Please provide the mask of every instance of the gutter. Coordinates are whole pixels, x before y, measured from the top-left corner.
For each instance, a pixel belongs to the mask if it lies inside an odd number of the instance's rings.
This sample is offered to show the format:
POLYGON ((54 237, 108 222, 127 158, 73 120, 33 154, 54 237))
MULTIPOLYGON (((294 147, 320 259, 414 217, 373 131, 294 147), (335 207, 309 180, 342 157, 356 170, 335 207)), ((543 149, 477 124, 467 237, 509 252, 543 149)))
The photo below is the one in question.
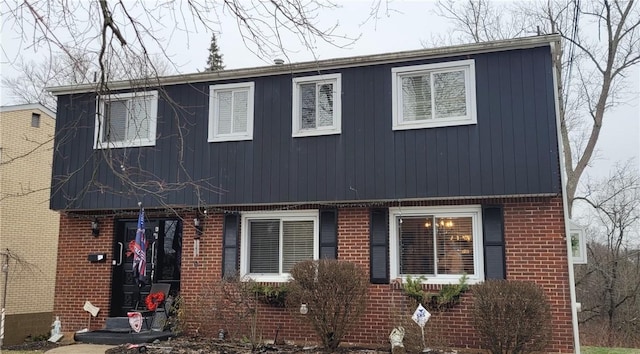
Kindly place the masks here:
MULTIPOLYGON (((424 59, 431 59, 478 54, 483 53, 551 46, 560 40, 560 35, 553 34, 495 41, 451 46, 371 55, 295 63, 209 72, 195 73, 161 77, 115 81, 108 83, 108 90, 122 90, 153 86, 165 86, 189 83, 210 82, 214 81, 249 78, 316 71, 395 63, 424 59)), ((91 83, 51 87, 46 87, 48 91, 57 96, 71 94, 97 92, 101 86, 97 83, 91 83)))
POLYGON ((557 51, 560 50, 560 38, 558 37, 556 41, 551 42, 552 57, 554 93, 554 97, 556 113, 556 122, 557 126, 556 130, 557 136, 560 168, 563 205, 566 247, 568 266, 571 309, 574 346, 574 353, 581 354, 579 335, 579 331, 575 283, 574 266, 572 261, 570 227, 569 211, 567 209, 568 204, 566 190, 566 172, 564 168, 564 151, 561 133, 561 128, 558 85, 558 76, 553 62, 556 60, 557 51))

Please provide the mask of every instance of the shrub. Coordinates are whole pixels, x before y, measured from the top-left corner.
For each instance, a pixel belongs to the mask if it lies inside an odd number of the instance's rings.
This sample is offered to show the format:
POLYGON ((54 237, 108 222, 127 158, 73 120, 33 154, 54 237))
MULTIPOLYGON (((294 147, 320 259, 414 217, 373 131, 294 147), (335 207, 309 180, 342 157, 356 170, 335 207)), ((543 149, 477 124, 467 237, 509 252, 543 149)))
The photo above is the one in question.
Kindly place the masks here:
POLYGON ((486 346, 493 354, 520 353, 525 353, 537 351, 544 351, 551 337, 551 319, 550 306, 541 288, 532 282, 506 281, 497 281, 493 280, 473 287, 474 299, 473 321, 474 326, 482 338, 486 346))
POLYGON ((277 307, 285 307, 286 299, 288 291, 288 284, 284 283, 280 285, 266 285, 258 283, 254 283, 252 290, 255 294, 258 300, 263 303, 277 307))
POLYGON ((363 270, 353 263, 327 259, 316 261, 304 261, 295 265, 291 271, 292 279, 290 283, 286 303, 292 313, 302 317, 303 321, 308 321, 321 340, 326 349, 335 350, 348 330, 355 324, 365 311, 367 298, 368 280, 363 270), (306 304, 309 312, 305 315, 299 314, 300 304, 306 304))
POLYGON ((231 339, 240 339, 250 344, 254 348, 260 347, 262 340, 258 325, 258 304, 257 297, 253 290, 255 282, 249 279, 241 279, 237 277, 228 277, 215 282, 208 282, 204 284, 196 300, 191 306, 191 316, 195 321, 197 334, 207 337, 218 337, 219 331, 223 330, 225 337, 231 339))

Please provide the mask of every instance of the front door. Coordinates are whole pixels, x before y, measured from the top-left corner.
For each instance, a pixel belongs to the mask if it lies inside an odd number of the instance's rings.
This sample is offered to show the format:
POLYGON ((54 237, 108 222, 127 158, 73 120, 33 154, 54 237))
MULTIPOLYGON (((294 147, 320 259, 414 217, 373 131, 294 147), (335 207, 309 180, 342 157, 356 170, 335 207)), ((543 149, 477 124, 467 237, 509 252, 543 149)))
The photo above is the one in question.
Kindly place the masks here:
POLYGON ((133 255, 127 256, 128 246, 131 241, 135 239, 137 228, 137 220, 118 220, 115 226, 114 261, 110 317, 126 317, 127 312, 135 309, 144 310, 145 305, 144 301, 149 292, 152 283, 167 283, 171 284, 170 294, 177 294, 180 289, 180 274, 182 247, 182 222, 178 219, 151 219, 145 221, 145 235, 147 240, 146 265, 147 283, 139 288, 136 280, 133 275, 133 255))

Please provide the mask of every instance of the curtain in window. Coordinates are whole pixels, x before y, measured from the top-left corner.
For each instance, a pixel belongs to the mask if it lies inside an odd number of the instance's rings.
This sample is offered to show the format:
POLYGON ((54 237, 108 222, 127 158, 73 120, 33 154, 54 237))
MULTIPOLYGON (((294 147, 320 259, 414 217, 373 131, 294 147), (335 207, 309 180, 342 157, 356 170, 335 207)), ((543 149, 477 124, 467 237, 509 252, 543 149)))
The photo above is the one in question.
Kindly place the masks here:
POLYGON ((279 234, 280 220, 256 220, 250 222, 250 250, 249 269, 250 273, 279 273, 279 234))
POLYGON ((306 221, 283 221, 283 235, 282 240, 283 244, 282 249, 283 255, 282 268, 282 272, 289 273, 292 267, 299 262, 305 260, 313 259, 314 239, 313 240, 314 230, 314 222, 310 220, 306 221))

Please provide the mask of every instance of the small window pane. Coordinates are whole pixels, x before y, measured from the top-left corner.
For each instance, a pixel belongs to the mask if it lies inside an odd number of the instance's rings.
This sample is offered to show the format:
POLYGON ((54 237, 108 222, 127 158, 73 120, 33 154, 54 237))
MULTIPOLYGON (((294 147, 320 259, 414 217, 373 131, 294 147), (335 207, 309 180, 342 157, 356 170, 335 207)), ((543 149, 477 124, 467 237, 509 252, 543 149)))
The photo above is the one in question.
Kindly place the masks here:
POLYGON ((333 126, 333 84, 329 83, 319 85, 318 110, 318 126, 320 127, 333 126))
POLYGON ((134 98, 130 100, 131 104, 131 109, 126 136, 127 140, 146 139, 149 137, 149 129, 152 99, 144 98, 134 98))
POLYGON ((301 110, 301 129, 312 129, 316 128, 316 85, 317 84, 313 83, 308 84, 300 84, 300 94, 301 100, 300 104, 301 110))
POLYGON ((31 126, 36 128, 40 127, 40 114, 36 113, 32 113, 31 126))
POLYGON ((444 218, 436 218, 437 233, 438 265, 438 274, 453 274, 460 275, 465 273, 470 275, 474 275, 473 248, 473 238, 472 217, 446 217, 444 218))
POLYGON ((105 115, 104 132, 102 142, 116 142, 125 140, 128 108, 127 105, 127 100, 120 100, 118 101, 107 101, 105 104, 105 115))
POLYGON ((231 131, 232 117, 232 92, 219 92, 217 96, 218 102, 218 134, 229 134, 231 131))
POLYGON ((247 131, 247 125, 248 103, 248 91, 244 90, 242 91, 237 91, 233 93, 233 133, 241 133, 247 131))
POLYGON ((283 221, 283 260, 282 271, 285 273, 289 273, 292 267, 299 262, 305 260, 313 259, 314 231, 314 222, 309 220, 310 221, 283 221))
POLYGON ((410 76, 402 77, 402 93, 403 115, 403 120, 407 121, 424 120, 433 118, 432 117, 430 78, 428 74, 424 75, 418 76, 410 76))
POLYGON ((433 73, 435 102, 435 117, 439 118, 458 117, 467 115, 466 98, 465 79, 464 70, 449 72, 433 73))
POLYGON ((249 269, 250 273, 279 273, 279 228, 280 222, 277 220, 265 220, 261 221, 250 221, 250 252, 249 269))
POLYGON ((424 275, 430 275, 434 274, 435 261, 434 258, 434 247, 433 240, 434 238, 433 217, 427 216, 422 217, 402 217, 398 222, 399 227, 400 269, 400 273, 406 275, 417 274, 424 275))

